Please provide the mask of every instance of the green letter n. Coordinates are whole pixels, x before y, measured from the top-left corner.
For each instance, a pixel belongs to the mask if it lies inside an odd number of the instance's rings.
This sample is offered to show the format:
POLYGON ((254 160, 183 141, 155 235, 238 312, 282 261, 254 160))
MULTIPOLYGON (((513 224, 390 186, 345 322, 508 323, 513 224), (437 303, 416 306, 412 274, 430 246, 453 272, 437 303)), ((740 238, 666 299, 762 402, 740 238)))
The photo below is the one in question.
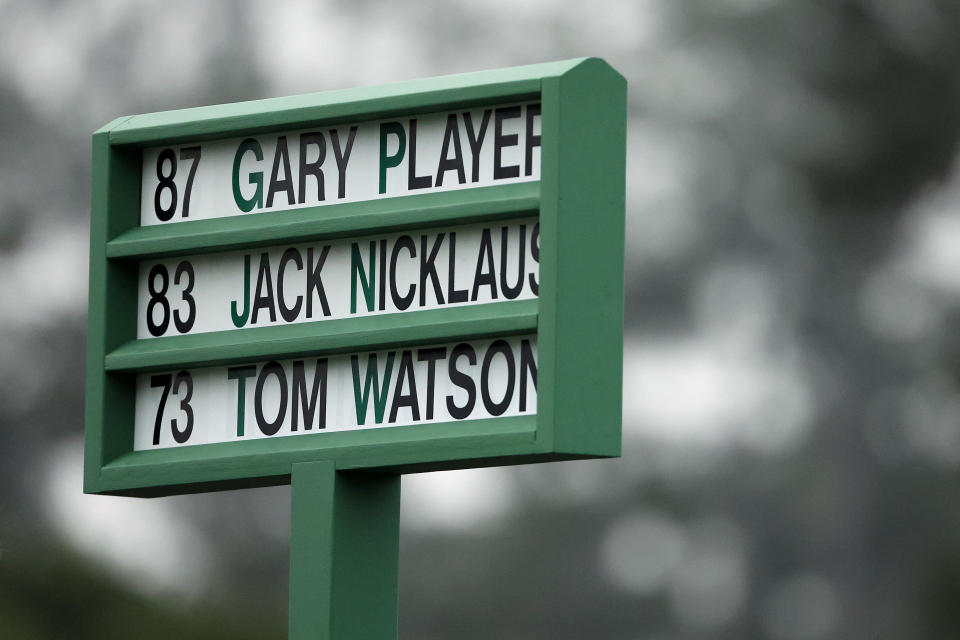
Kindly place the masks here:
POLYGON ((357 310, 357 283, 359 278, 368 312, 373 312, 375 305, 375 283, 376 277, 375 273, 376 241, 370 241, 369 250, 369 279, 363 265, 363 261, 358 244, 354 242, 351 246, 351 314, 355 314, 357 310))

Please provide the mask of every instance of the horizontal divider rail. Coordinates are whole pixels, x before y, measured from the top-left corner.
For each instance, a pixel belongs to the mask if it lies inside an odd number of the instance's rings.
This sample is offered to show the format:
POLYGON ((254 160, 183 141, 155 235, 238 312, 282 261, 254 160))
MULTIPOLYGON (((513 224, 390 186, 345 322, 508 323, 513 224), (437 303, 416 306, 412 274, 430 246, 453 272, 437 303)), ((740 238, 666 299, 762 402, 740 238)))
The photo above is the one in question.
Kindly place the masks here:
POLYGON ((287 325, 251 328, 129 341, 105 356, 105 370, 113 372, 137 372, 179 367, 214 366, 258 360, 323 355, 427 345, 462 340, 532 334, 538 330, 538 300, 522 300, 319 321, 287 325))
POLYGON ((403 196, 264 213, 253 213, 230 217, 133 228, 120 234, 106 244, 106 257, 113 259, 144 259, 186 254, 203 250, 213 252, 294 242, 299 243, 328 239, 359 236, 384 230, 396 231, 489 221, 539 214, 540 200, 540 182, 527 182, 507 185, 473 188, 428 194, 403 196))

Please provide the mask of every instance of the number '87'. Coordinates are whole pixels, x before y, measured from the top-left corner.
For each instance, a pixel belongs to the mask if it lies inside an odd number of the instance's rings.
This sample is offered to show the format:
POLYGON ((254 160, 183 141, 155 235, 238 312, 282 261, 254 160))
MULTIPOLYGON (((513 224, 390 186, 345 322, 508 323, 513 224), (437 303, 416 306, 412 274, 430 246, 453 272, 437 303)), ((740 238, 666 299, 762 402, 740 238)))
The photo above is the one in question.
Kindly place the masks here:
MULTIPOLYGON (((177 186, 174 180, 178 169, 177 156, 171 148, 161 150, 158 156, 156 166, 157 186, 154 192, 154 205, 156 217, 164 222, 171 220, 174 216, 180 199, 177 186)), ((201 155, 201 146, 183 147, 179 152, 179 161, 191 160, 183 196, 181 214, 184 218, 189 217, 190 200, 195 177, 201 155)))

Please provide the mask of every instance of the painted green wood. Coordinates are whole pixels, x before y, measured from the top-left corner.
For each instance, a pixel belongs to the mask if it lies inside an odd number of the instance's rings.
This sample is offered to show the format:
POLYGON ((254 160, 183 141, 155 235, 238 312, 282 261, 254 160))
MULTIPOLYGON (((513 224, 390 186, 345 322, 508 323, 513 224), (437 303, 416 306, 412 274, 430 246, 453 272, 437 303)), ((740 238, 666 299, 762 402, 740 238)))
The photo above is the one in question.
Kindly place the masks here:
POLYGON ((151 145, 229 137, 233 135, 263 133, 282 129, 324 125, 339 122, 357 122, 400 115, 522 100, 537 96, 543 78, 558 77, 580 64, 581 58, 519 67, 414 80, 372 87, 357 88, 287 97, 194 108, 133 116, 110 131, 110 143, 116 145, 151 145))
POLYGON ((549 139, 557 146, 547 145, 548 133, 543 131, 546 164, 542 164, 541 257, 541 319, 539 349, 547 358, 541 362, 543 395, 538 395, 538 411, 546 423, 553 424, 551 449, 557 452, 611 456, 620 456, 621 443, 625 196, 626 80, 602 60, 589 59, 569 70, 562 78, 544 80, 543 101, 554 117, 542 116, 550 126, 549 139))
POLYGON ((532 416, 511 417, 333 432, 201 445, 187 447, 128 452, 105 466, 99 478, 98 492, 125 495, 155 496, 227 488, 262 486, 289 482, 292 463, 334 459, 338 469, 368 469, 374 465, 384 471, 416 472, 506 464, 563 459, 544 454, 536 441, 536 418, 532 416))
POLYGON ((137 276, 135 268, 108 262, 103 255, 106 241, 125 225, 121 213, 139 204, 139 154, 111 147, 108 138, 110 130, 125 120, 121 118, 104 127, 93 135, 92 170, 89 297, 86 378, 84 486, 91 488, 97 487, 101 468, 108 461, 130 450, 133 442, 133 430, 115 427, 133 424, 134 397, 133 384, 131 378, 106 375, 102 364, 106 353, 135 338, 135 325, 128 320, 136 316, 136 292, 137 276), (103 312, 109 305, 111 313, 103 312))
POLYGON ((353 473, 337 471, 334 462, 326 461, 293 464, 292 475, 291 504, 289 639, 294 640, 388 640, 397 638, 400 481, 399 475, 353 473))
POLYGON ((527 300, 511 303, 494 303, 303 323, 231 330, 145 340, 133 340, 106 355, 104 365, 106 370, 136 372, 178 367, 212 366, 273 358, 278 359, 299 356, 323 355, 443 343, 476 338, 518 335, 536 332, 537 321, 537 300, 527 300))
POLYGON ((263 214, 133 228, 107 243, 106 254, 108 258, 153 258, 199 251, 218 251, 275 244, 324 240, 355 236, 384 230, 397 231, 440 225, 466 224, 535 215, 539 210, 539 185, 533 182, 515 184, 313 207, 263 214))
POLYGON ((84 491, 147 496, 291 483, 290 637, 296 639, 396 638, 400 473, 619 455, 621 431, 624 197, 626 114, 624 79, 600 59, 583 59, 344 91, 120 118, 94 133, 84 491), (540 220, 539 299, 153 339, 135 340, 139 259, 346 237, 534 215, 540 220), (540 98, 542 109, 541 181, 139 228, 139 195, 143 147, 224 137, 540 98), (376 427, 133 452, 134 382, 138 373, 155 369, 221 365, 244 361, 384 349, 510 335, 536 335, 538 343, 538 415, 391 427, 376 427))
POLYGON ((340 469, 386 469, 397 472, 619 455, 621 430, 625 95, 624 80, 601 60, 587 59, 348 91, 128 117, 114 122, 95 134, 91 237, 90 328, 88 335, 85 491, 152 495, 289 482, 292 464, 333 458, 340 469), (538 214, 540 222, 540 298, 536 301, 514 302, 136 341, 135 336, 138 259, 314 239, 538 214), (504 103, 540 97, 542 108, 541 182, 472 189, 153 227, 139 229, 139 181, 143 147, 179 141, 211 139, 326 122, 353 122, 408 113, 437 111, 457 106, 504 103), (137 371, 298 355, 372 349, 514 333, 538 334, 538 415, 305 436, 132 452, 133 382, 137 371))

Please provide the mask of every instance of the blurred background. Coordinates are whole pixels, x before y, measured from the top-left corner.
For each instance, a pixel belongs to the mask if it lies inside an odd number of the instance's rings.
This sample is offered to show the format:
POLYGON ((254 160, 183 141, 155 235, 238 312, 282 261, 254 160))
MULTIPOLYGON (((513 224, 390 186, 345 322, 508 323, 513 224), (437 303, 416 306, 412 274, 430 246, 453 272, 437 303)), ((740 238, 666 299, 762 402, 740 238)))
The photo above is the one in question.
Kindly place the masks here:
POLYGON ((960 4, 949 0, 736 0, 450 1, 256 2, 0 0, 0 638, 285 638, 290 487, 146 500, 81 495, 81 457, 91 132, 119 115, 317 91, 589 55, 602 56, 629 79, 623 458, 404 477, 399 636, 406 639, 791 639, 960 638, 960 345, 951 337, 960 327, 960 4))

